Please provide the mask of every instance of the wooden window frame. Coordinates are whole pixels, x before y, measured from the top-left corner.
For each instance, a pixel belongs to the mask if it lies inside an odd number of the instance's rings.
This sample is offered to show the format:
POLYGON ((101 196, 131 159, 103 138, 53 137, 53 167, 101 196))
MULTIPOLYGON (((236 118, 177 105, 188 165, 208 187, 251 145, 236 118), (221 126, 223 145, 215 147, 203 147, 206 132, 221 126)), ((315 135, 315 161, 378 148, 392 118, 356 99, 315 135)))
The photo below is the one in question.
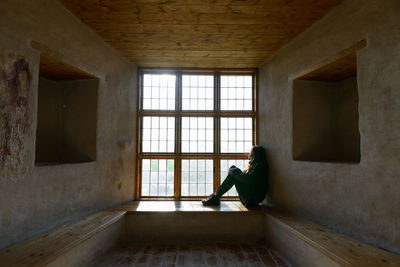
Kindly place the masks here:
MULTIPOLYGON (((181 159, 213 159, 213 191, 215 192, 220 185, 220 160, 227 159, 248 159, 248 153, 221 153, 220 140, 220 117, 248 117, 252 118, 252 139, 253 145, 257 144, 258 136, 257 124, 258 116, 258 73, 257 69, 199 69, 177 68, 138 68, 138 75, 137 116, 136 127, 137 143, 134 199, 147 200, 193 200, 203 198, 202 196, 181 196, 181 159), (174 159, 174 196, 169 197, 161 196, 141 196, 141 189, 142 159, 174 159), (175 145, 174 153, 166 153, 142 152, 142 118, 145 116, 166 116, 175 118, 175 145), (181 117, 201 117, 203 116, 213 117, 214 123, 214 153, 181 153, 181 117), (143 74, 176 74, 175 110, 143 110, 143 74), (224 111, 220 110, 220 79, 221 75, 252 75, 253 86, 252 91, 252 110, 246 111, 224 111), (206 111, 195 110, 187 111, 182 110, 182 74, 214 75, 214 109, 206 111)), ((235 196, 226 196, 222 199, 239 199, 235 196)))

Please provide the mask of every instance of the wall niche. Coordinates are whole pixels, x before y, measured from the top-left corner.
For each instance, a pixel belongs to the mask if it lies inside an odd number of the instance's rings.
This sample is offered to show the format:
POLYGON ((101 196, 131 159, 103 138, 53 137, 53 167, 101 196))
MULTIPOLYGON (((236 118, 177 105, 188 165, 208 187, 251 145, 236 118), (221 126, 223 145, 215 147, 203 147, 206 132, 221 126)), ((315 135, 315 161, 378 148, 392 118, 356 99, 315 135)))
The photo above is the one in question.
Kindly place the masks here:
POLYGON ((92 75, 61 61, 57 58, 41 52, 40 61, 38 92, 37 127, 36 136, 35 166, 50 165, 68 163, 78 163, 96 161, 96 140, 97 118, 98 79, 92 75))
POLYGON ((359 101, 358 95, 357 72, 357 50, 365 46, 365 41, 361 41, 350 48, 343 51, 334 57, 326 60, 302 74, 297 76, 293 81, 293 159, 301 161, 335 162, 352 163, 360 163, 360 141, 358 105, 359 101))

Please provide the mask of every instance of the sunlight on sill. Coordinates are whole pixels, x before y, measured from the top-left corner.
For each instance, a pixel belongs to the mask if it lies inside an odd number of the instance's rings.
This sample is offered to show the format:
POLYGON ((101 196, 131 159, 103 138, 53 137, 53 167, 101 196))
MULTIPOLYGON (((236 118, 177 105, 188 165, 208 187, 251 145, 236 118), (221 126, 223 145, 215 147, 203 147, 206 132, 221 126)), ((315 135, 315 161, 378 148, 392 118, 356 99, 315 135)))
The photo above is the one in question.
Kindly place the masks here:
POLYGON ((205 212, 219 211, 228 212, 234 212, 249 211, 238 201, 222 201, 220 206, 210 206, 206 207, 202 205, 201 201, 135 201, 130 204, 124 205, 128 211, 149 212, 205 212))

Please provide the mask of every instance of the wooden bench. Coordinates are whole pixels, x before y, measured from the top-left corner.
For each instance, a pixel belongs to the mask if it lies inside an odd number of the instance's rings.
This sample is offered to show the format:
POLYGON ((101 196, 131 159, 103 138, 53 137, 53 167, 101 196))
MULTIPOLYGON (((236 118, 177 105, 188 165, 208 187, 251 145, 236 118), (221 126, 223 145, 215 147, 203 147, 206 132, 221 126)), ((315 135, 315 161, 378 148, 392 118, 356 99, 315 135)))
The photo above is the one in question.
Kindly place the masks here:
MULTIPOLYGON (((181 225, 171 232, 178 233, 182 230, 182 235, 186 234, 189 241, 193 241, 193 229, 200 229, 202 225, 196 225, 213 217, 215 221, 228 219, 222 225, 232 224, 232 216, 236 217, 233 221, 239 222, 240 226, 234 224, 234 228, 240 228, 246 220, 251 219, 247 223, 252 225, 257 224, 258 232, 253 234, 256 239, 263 238, 285 258, 295 266, 400 266, 400 257, 386 251, 365 244, 315 224, 288 214, 272 209, 262 209, 258 211, 245 212, 236 206, 227 205, 207 211, 208 210, 198 211, 201 207, 188 203, 181 203, 172 211, 165 212, 169 205, 161 207, 164 212, 156 211, 153 206, 148 203, 139 209, 138 203, 135 202, 95 213, 75 222, 70 223, 44 234, 32 238, 0 251, 0 266, 86 266, 105 250, 118 243, 111 240, 117 240, 125 228, 129 241, 140 239, 141 234, 147 237, 143 240, 150 240, 145 230, 149 223, 157 223, 157 216, 167 221, 160 224, 163 228, 157 236, 158 241, 166 231, 165 226, 169 224, 176 224, 185 215, 192 219, 187 224, 196 224, 195 228, 187 226, 187 232, 181 225), (116 223, 125 217, 123 225, 116 223), (129 210, 129 216, 125 216, 129 210), (142 216, 144 220, 139 220, 142 216)), ((246 238, 252 237, 251 233, 246 233, 246 238)), ((224 234, 233 235, 230 230, 224 234)), ((209 238, 212 234, 208 233, 205 237, 209 238)), ((151 230, 154 231, 154 226, 150 225, 151 230)), ((241 236, 241 240, 245 237, 241 236)))
POLYGON ((268 209, 266 219, 266 240, 276 249, 288 260, 296 266, 389 266, 400 266, 400 256, 396 255, 375 247, 363 243, 323 227, 307 221, 273 209, 268 209))
POLYGON ((122 219, 126 212, 122 211, 100 211, 74 222, 64 225, 49 232, 32 238, 0 251, 0 266, 42 266, 46 265, 85 241, 122 219))

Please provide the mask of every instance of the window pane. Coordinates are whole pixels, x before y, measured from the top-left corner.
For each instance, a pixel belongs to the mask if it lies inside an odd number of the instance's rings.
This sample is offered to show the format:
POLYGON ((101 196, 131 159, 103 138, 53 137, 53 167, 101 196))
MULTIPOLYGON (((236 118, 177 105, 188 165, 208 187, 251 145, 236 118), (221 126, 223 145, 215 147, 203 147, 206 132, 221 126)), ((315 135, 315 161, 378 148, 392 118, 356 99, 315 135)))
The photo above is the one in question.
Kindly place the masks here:
POLYGON ((221 110, 252 110, 252 93, 253 87, 252 80, 253 80, 251 75, 221 75, 221 110))
POLYGON ((212 110, 214 105, 210 104, 214 102, 214 95, 213 91, 214 87, 214 81, 213 83, 214 75, 188 75, 184 74, 182 77, 182 110, 212 110))
MULTIPOLYGON (((246 169, 248 162, 248 160, 234 159, 230 160, 221 160, 220 163, 220 180, 221 184, 225 179, 228 173, 229 167, 232 167, 230 166, 234 165, 239 168, 243 171, 246 169)), ((229 196, 238 196, 237 192, 235 187, 233 187, 224 195, 229 196)))
POLYGON ((181 195, 184 196, 205 196, 211 194, 213 190, 213 160, 182 160, 182 172, 181 195))
MULTIPOLYGON (((220 153, 248 153, 253 145, 253 125, 256 119, 247 113, 255 108, 253 102, 254 74, 218 74, 221 80, 215 81, 216 73, 190 74, 192 73, 176 74, 171 72, 167 74, 161 73, 147 73, 142 75, 141 102, 141 108, 147 111, 154 110, 155 112, 145 112, 146 116, 141 115, 142 127, 139 131, 141 142, 141 153, 152 153, 160 159, 145 159, 147 154, 142 154, 140 180, 141 197, 152 196, 157 197, 174 196, 176 188, 174 188, 175 180, 174 165, 175 159, 162 158, 164 154, 175 155, 177 146, 176 142, 180 142, 179 146, 182 153, 215 153, 219 145, 220 153), (214 144, 215 129, 214 124, 220 124, 219 134, 220 142, 214 144), (215 111, 216 118, 211 114, 199 114, 205 111, 215 111), (175 109, 179 104, 184 113, 178 113, 175 109), (179 84, 180 100, 175 98, 178 89, 177 84, 179 84), (237 111, 235 117, 228 115, 230 111, 237 111), (220 101, 214 98, 215 93, 219 93, 220 101), (215 110, 218 105, 225 115, 215 110), (213 87, 219 82, 219 92, 213 87), (171 114, 164 114, 168 110, 172 111, 171 114), (178 132, 181 140, 176 140, 178 132), (174 120, 179 117, 180 122, 174 120), (175 128, 175 124, 179 125, 179 128, 175 128), (178 78, 181 82, 177 83, 178 78)), ((212 193, 214 185, 214 175, 220 175, 221 182, 225 179, 229 166, 234 165, 244 170, 249 160, 232 160, 228 159, 220 160, 221 168, 220 173, 214 174, 214 159, 194 159, 181 159, 181 182, 181 196, 203 197, 212 193)), ((231 196, 237 196, 237 191, 233 187, 226 195, 231 196)))
POLYGON ((142 177, 141 196, 174 196, 174 160, 170 159, 142 159, 142 177))
POLYGON ((143 109, 164 110, 175 110, 175 84, 176 76, 171 74, 143 74, 143 109))
POLYGON ((181 132, 182 140, 182 153, 213 153, 213 129, 214 131, 213 118, 211 117, 182 117, 182 128, 181 132))
POLYGON ((220 143, 222 153, 248 153, 252 146, 252 118, 235 117, 231 118, 221 117, 221 132, 220 130, 221 137, 221 145, 220 143))
POLYGON ((142 152, 174 152, 174 142, 175 138, 174 134, 175 126, 175 117, 165 117, 147 116, 143 116, 142 143, 142 152))

